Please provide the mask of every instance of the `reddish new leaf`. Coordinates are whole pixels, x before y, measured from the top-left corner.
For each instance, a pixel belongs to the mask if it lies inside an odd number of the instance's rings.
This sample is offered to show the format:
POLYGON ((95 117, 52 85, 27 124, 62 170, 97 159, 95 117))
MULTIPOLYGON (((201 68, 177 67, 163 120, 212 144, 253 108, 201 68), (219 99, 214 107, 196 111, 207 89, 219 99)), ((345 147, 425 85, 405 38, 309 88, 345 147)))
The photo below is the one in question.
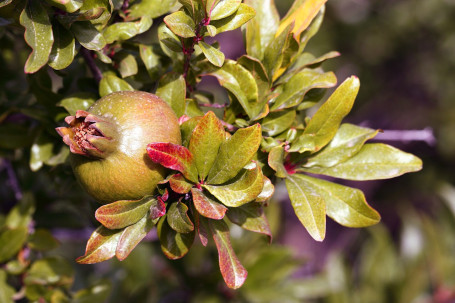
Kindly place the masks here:
POLYGON ((213 236, 218 252, 219 258, 219 262, 220 270, 224 280, 228 287, 235 289, 241 287, 245 281, 248 274, 246 270, 242 265, 235 254, 230 242, 230 237, 229 229, 226 223, 222 220, 209 220, 209 226, 213 236))
POLYGON ((179 171, 190 181, 197 182, 197 172, 196 167, 193 160, 193 156, 189 150, 183 146, 171 143, 152 143, 147 145, 147 152, 152 161, 158 163, 167 168, 179 171))
POLYGON ((184 194, 188 193, 191 189, 193 185, 194 184, 189 183, 183 176, 182 174, 175 174, 170 177, 169 177, 168 181, 170 186, 173 191, 180 194, 184 194))
POLYGON ((156 220, 165 215, 166 211, 166 206, 161 197, 157 197, 156 203, 153 203, 150 207, 150 217, 154 222, 156 225, 156 220))
POLYGON ((203 191, 196 188, 192 188, 191 191, 194 205, 196 209, 202 216, 213 219, 218 220, 222 219, 225 215, 227 208, 223 205, 206 196, 203 191))
POLYGON ((76 259, 77 262, 83 264, 91 264, 101 262, 107 260, 111 258, 115 255, 116 248, 121 235, 123 230, 112 230, 108 229, 103 226, 99 226, 93 233, 87 243, 86 250, 84 255, 76 259))

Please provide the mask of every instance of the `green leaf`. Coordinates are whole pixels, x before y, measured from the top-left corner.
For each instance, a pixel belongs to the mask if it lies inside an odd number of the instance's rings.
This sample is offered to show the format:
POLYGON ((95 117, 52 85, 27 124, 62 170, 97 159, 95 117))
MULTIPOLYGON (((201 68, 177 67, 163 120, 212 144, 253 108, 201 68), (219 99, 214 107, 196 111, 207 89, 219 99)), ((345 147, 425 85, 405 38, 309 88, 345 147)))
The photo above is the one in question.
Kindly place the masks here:
POLYGON ((265 176, 263 176, 263 184, 264 184, 262 192, 257 196, 255 202, 261 202, 259 203, 266 202, 273 196, 275 188, 270 179, 265 176))
POLYGON ((179 202, 175 202, 170 205, 167 214, 167 221, 170 227, 174 230, 179 233, 188 233, 194 231, 194 225, 188 215, 188 208, 186 204, 179 202))
POLYGON ((93 232, 90 238, 87 243, 86 250, 84 255, 76 259, 77 262, 83 264, 91 264, 101 262, 110 259, 115 256, 116 248, 123 230, 112 230, 108 229, 101 225, 93 232))
POLYGON ((7 303, 14 303, 13 296, 14 296, 16 292, 14 288, 10 286, 7 282, 7 273, 2 269, 0 269, 0 302, 7 303))
POLYGON ((220 271, 227 286, 234 289, 241 287, 245 281, 248 273, 247 272, 238 259, 231 245, 230 238, 229 228, 223 220, 208 220, 209 224, 208 224, 214 240, 218 251, 220 271))
POLYGON ((188 182, 184 177, 182 174, 175 174, 170 176, 168 180, 170 186, 173 191, 180 194, 184 194, 188 193, 191 189, 193 185, 193 184, 188 182))
POLYGON ((274 0, 266 0, 260 1, 252 0, 248 0, 244 3, 251 6, 256 10, 256 16, 246 24, 245 31, 246 50, 247 54, 258 59, 263 59, 265 49, 274 38, 279 25, 280 19, 278 12, 275 6, 274 0))
POLYGON ((268 77, 270 81, 274 81, 277 73, 282 64, 284 56, 284 52, 288 46, 292 35, 290 34, 291 26, 288 27, 288 28, 270 42, 264 51, 264 57, 262 61, 267 72, 268 77))
POLYGON ((106 302, 110 295, 112 291, 111 282, 108 280, 103 280, 98 282, 94 285, 88 288, 82 289, 73 294, 73 301, 70 303, 99 303, 106 302))
POLYGON ((196 100, 188 98, 186 98, 185 101, 185 115, 187 115, 189 117, 195 117, 204 115, 204 113, 199 106, 198 102, 196 100))
POLYGON ((285 178, 288 174, 286 169, 284 165, 284 156, 285 152, 283 146, 279 145, 281 146, 276 146, 271 149, 268 156, 268 165, 275 171, 275 175, 280 178, 285 178))
POLYGON ((30 169, 35 172, 39 170, 47 160, 51 158, 53 154, 53 145, 52 140, 46 136, 41 132, 39 136, 36 139, 36 140, 31 147, 30 158, 30 169))
POLYGON ((188 252, 194 240, 195 232, 185 233, 179 233, 174 230, 168 225, 166 217, 168 215, 164 215, 159 221, 157 227, 157 232, 160 242, 162 251, 169 259, 173 260, 181 258, 188 252))
POLYGON ((225 58, 224 54, 219 50, 212 46, 202 41, 201 41, 196 44, 200 47, 205 56, 209 61, 210 62, 216 66, 220 67, 223 65, 225 58))
POLYGON ((286 185, 290 200, 296 214, 300 221, 314 239, 321 242, 325 237, 326 227, 326 204, 323 196, 319 192, 318 188, 307 180, 303 175, 295 174, 291 175, 288 175, 286 179, 286 185))
POLYGON ((261 233, 267 235, 271 241, 272 234, 266 217, 264 213, 262 205, 260 203, 252 202, 241 206, 233 208, 229 208, 227 215, 230 221, 238 225, 247 230, 249 230, 257 233, 261 233))
POLYGON ((159 26, 158 31, 158 38, 160 42, 161 47, 166 54, 170 56, 172 55, 170 54, 181 53, 182 51, 182 45, 178 37, 177 37, 164 23, 159 26))
POLYGON ((210 16, 212 11, 217 4, 220 0, 202 0, 202 4, 204 5, 206 14, 208 16, 210 16))
POLYGON ((151 229, 155 226, 152 220, 147 217, 149 216, 144 216, 143 218, 134 224, 129 226, 125 228, 121 235, 116 248, 115 254, 118 260, 123 261, 131 252, 142 240, 149 233, 151 229))
POLYGON ((21 227, 28 228, 32 220, 32 216, 35 211, 35 203, 33 195, 29 192, 25 192, 22 198, 19 203, 14 206, 10 211, 7 216, 4 223, 6 227, 12 229, 16 229, 21 227))
POLYGON ((303 175, 298 175, 303 179, 311 183, 318 188, 318 193, 322 196, 326 203, 327 210, 327 215, 340 224, 349 227, 364 227, 376 224, 380 221, 380 215, 367 203, 364 195, 361 190, 356 189, 319 179, 303 175))
POLYGON ((0 4, 0 8, 1 8, 11 3, 13 1, 11 0, 1 0, 0 4))
POLYGON ((275 112, 271 113, 264 118, 261 124, 263 132, 268 136, 274 136, 279 134, 283 132, 289 128, 295 121, 296 111, 292 110, 284 111, 275 112))
POLYGON ((194 117, 182 123, 180 127, 181 131, 182 139, 182 145, 184 146, 188 146, 194 129, 202 117, 194 117))
POLYGON ((107 228, 112 229, 120 229, 138 222, 141 218, 145 216, 152 205, 157 203, 156 199, 152 196, 147 196, 139 200, 123 200, 104 205, 100 207, 96 210, 95 215, 96 219, 107 228))
POLYGON ((253 200, 261 193, 264 185, 262 172, 259 166, 255 163, 254 168, 248 168, 238 176, 234 182, 224 185, 217 186, 211 185, 201 185, 206 189, 226 206, 231 207, 237 207, 253 200))
POLYGON ((282 92, 274 101, 271 110, 283 109, 293 107, 299 105, 302 101, 305 95, 310 89, 317 88, 328 88, 336 85, 337 79, 333 72, 322 73, 311 69, 306 69, 291 77, 283 86, 282 92))
POLYGON ((103 35, 106 41, 106 43, 111 44, 115 41, 124 41, 132 38, 133 37, 145 32, 150 28, 152 24, 152 20, 148 17, 142 17, 139 21, 135 22, 121 22, 115 23, 109 26, 104 30, 103 35))
POLYGON ((169 104, 174 111, 179 118, 184 114, 185 108, 186 86, 183 76, 175 73, 167 73, 160 79, 156 93, 157 95, 169 104))
POLYGON ((25 227, 20 227, 13 229, 9 229, 3 230, 0 234, 0 263, 7 261, 11 258, 15 256, 24 245, 28 235, 28 229, 25 227))
POLYGON ((192 18, 183 11, 178 11, 164 17, 164 21, 169 29, 178 36, 186 38, 193 37, 195 36, 195 30, 196 26, 192 18))
POLYGON ((204 194, 202 190, 196 188, 192 188, 191 191, 194 205, 198 213, 205 217, 212 219, 218 220, 222 219, 225 215, 227 208, 210 197, 208 195, 204 194))
POLYGON ((304 131, 302 136, 291 146, 290 151, 298 151, 301 153, 307 151, 315 152, 318 151, 331 141, 337 132, 340 125, 344 117, 350 112, 359 89, 360 84, 357 77, 352 76, 343 82, 328 99, 318 110, 311 119, 304 131))
POLYGON ((27 243, 29 247, 35 250, 42 251, 46 251, 51 250, 57 247, 59 244, 58 240, 54 238, 50 231, 49 231, 45 229, 36 229, 32 235, 29 236, 28 243, 27 243))
POLYGON ((160 16, 165 14, 171 10, 174 6, 177 1, 175 0, 143 0, 141 1, 135 1, 129 8, 129 18, 134 19, 139 18, 143 16, 147 16, 152 19, 160 16))
POLYGON ((215 185, 224 183, 236 176, 245 165, 249 163, 254 156, 260 144, 262 137, 260 123, 246 128, 237 130, 235 134, 221 144, 216 160, 208 175, 207 184, 213 184, 215 185))
POLYGON ((309 158, 303 166, 308 167, 318 166, 321 167, 331 167, 345 161, 355 155, 362 147, 367 140, 373 138, 379 131, 350 124, 342 124, 334 137, 327 146, 318 153, 309 158))
POLYGON ((221 123, 212 111, 210 111, 201 119, 193 130, 189 144, 189 150, 193 155, 200 179, 204 180, 212 167, 216 159, 220 145, 224 142, 226 137, 224 129, 221 123))
POLYGON ((90 50, 100 50, 105 47, 106 41, 103 36, 95 27, 91 22, 87 21, 77 22, 73 23, 70 29, 73 33, 79 43, 84 47, 90 50))
POLYGON ((117 61, 118 65, 118 70, 122 78, 124 78, 135 75, 138 73, 138 67, 135 56, 129 53, 125 52, 120 52, 116 54, 115 59, 117 61))
POLYGON ((127 82, 111 73, 105 73, 102 78, 99 85, 99 93, 101 97, 102 97, 111 93, 119 91, 134 91, 134 88, 127 82))
POLYGON ((54 41, 50 55, 48 64, 55 70, 59 70, 63 69, 67 67, 72 63, 74 58, 76 54, 75 44, 75 40, 71 32, 66 29, 58 22, 53 22, 52 27, 54 37, 55 41, 54 41))
POLYGON ((211 25, 216 27, 217 34, 224 32, 233 30, 238 28, 250 20, 255 16, 255 10, 248 5, 241 3, 237 11, 233 14, 225 18, 211 22, 211 25))
POLYGON ((210 19, 214 21, 217 20, 225 18, 234 14, 238 10, 240 6, 242 1, 240 0, 220 0, 209 13, 210 19))
POLYGON ((299 37, 302 32, 307 29, 311 22, 316 16, 323 6, 327 0, 298 0, 294 1, 293 5, 290 9, 286 15, 281 21, 279 28, 277 32, 277 35, 284 31, 290 24, 294 24, 293 27, 293 32, 294 36, 299 37))
POLYGON ((62 106, 63 107, 67 110, 69 114, 74 116, 75 115, 77 110, 86 110, 96 101, 97 97, 95 94, 83 92, 79 92, 71 95, 61 100, 58 104, 58 106, 62 106))
POLYGON ((419 171, 422 167, 422 161, 414 155, 407 153, 386 144, 375 143, 373 144, 365 144, 359 152, 351 158, 343 162, 331 167, 319 167, 303 168, 300 170, 316 174, 321 174, 331 176, 338 178, 353 180, 367 180, 386 179, 396 177, 409 172, 419 171))
POLYGON ((152 45, 152 46, 140 44, 139 47, 140 56, 146 68, 149 75, 152 80, 158 80, 160 76, 164 73, 163 70, 164 69, 159 52, 161 53, 157 45, 152 45))
POLYGON ((46 0, 49 4, 58 8, 64 11, 69 13, 73 13, 77 11, 82 5, 83 4, 83 0, 46 0))
POLYGON ((26 285, 34 284, 43 285, 60 285, 70 287, 73 282, 74 278, 74 270, 70 263, 61 257, 55 257, 48 257, 38 260, 33 263, 25 276, 24 281, 26 285))
POLYGON ((33 49, 27 60, 24 69, 26 73, 33 73, 37 71, 47 63, 50 55, 54 39, 51 24, 46 10, 40 1, 28 0, 26 5, 20 16, 20 23, 25 29, 24 37, 26 42, 33 49))

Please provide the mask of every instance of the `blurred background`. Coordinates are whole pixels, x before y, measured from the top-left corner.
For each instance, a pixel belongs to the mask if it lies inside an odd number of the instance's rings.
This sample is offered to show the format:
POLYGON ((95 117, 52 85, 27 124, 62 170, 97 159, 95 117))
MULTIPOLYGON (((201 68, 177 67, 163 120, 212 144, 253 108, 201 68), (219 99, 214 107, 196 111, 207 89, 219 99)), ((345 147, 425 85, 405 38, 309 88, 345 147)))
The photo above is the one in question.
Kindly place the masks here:
MULTIPOLYGON (((73 260, 84 253, 85 243, 96 223, 92 215, 98 206, 78 190, 68 165, 45 167, 31 174, 28 164, 28 155, 9 145, 17 131, 0 118, 0 212, 6 213, 24 193, 31 192, 37 206, 34 218, 35 228, 51 228, 60 245, 46 254, 64 256, 74 266, 75 276, 72 291, 98 285, 98 294, 109 302, 337 302, 372 303, 378 302, 417 303, 455 303, 455 76, 455 0, 328 0, 324 22, 319 32, 311 41, 307 50, 317 56, 335 50, 342 55, 323 63, 324 70, 334 70, 340 81, 353 74, 361 79, 361 90, 347 122, 385 130, 377 138, 422 158, 424 167, 422 171, 390 180, 345 183, 363 189, 369 202, 382 216, 381 224, 365 229, 351 229, 343 227, 328 219, 326 239, 321 243, 314 241, 307 233, 293 213, 282 186, 278 185, 267 212, 274 235, 273 243, 269 245, 265 238, 234 228, 232 234, 236 252, 250 274, 243 288, 235 291, 226 288, 218 271, 217 254, 214 246, 208 249, 196 244, 182 260, 168 261, 161 252, 155 235, 151 235, 123 263, 114 260, 95 265, 77 265, 73 260)), ((3 114, 9 90, 27 90, 26 85, 11 87, 11 79, 26 77, 20 73, 24 61, 12 62, 4 52, 0 60, 3 95, 0 104, 3 114)), ((237 31, 216 37, 227 57, 236 58, 242 54, 241 32, 237 31)), ((276 0, 280 12, 283 16, 292 2, 288 0, 276 0)), ((216 90, 215 81, 206 78, 201 85, 216 90)), ((9 117, 20 124, 21 117, 9 117)), ((34 85, 41 85, 37 78, 34 85)))

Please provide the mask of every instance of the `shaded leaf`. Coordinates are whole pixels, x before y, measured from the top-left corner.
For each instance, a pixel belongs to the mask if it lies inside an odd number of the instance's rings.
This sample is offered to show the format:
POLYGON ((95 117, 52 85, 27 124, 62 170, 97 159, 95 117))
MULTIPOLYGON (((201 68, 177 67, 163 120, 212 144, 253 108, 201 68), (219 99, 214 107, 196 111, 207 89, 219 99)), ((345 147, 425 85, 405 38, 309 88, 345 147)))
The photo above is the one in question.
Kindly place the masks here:
POLYGON ((252 203, 248 203, 239 207, 229 208, 227 215, 230 221, 238 225, 247 230, 267 235, 271 241, 272 234, 266 217, 264 213, 262 205, 253 201, 252 203))
POLYGON ((184 146, 188 146, 191 138, 192 137, 192 133, 194 129, 202 117, 194 117, 182 123, 180 127, 181 131, 182 139, 182 145, 184 146))
POLYGON ((295 174, 291 175, 288 175, 286 179, 286 185, 290 200, 296 214, 300 221, 314 239, 321 242, 325 237, 326 227, 326 204, 323 196, 319 193, 318 188, 307 180, 303 175, 295 174))
POLYGON ((198 182, 197 174, 197 170, 193 160, 193 156, 190 151, 186 148, 182 146, 170 143, 152 143, 147 145, 147 152, 151 160, 162 165, 167 168, 179 171, 189 180, 193 182, 198 182))
POLYGON ((19 227, 14 229, 9 229, 3 230, 0 234, 0 263, 4 262, 15 256, 24 245, 28 235, 28 229, 25 227, 19 227))
POLYGON ((97 303, 106 302, 106 301, 111 293, 111 282, 108 280, 104 280, 96 283, 94 286, 77 291, 73 296, 73 303, 97 303))
POLYGON ((321 174, 331 176, 338 178, 353 180, 371 180, 392 178, 410 172, 419 171, 422 167, 422 161, 414 155, 406 153, 387 144, 374 143, 376 144, 365 144, 359 152, 351 158, 334 166, 325 168, 321 167, 304 168, 301 170, 316 174, 321 174))
POLYGON ((291 38, 290 30, 291 32, 291 25, 286 28, 283 32, 270 42, 264 51, 264 57, 262 61, 267 72, 268 77, 270 81, 275 80, 277 71, 278 71, 282 64, 284 56, 284 52, 288 46, 291 38))
POLYGON ((209 220, 204 217, 200 216, 198 212, 194 212, 194 215, 197 232, 202 245, 205 247, 208 243, 209 232, 208 221, 209 220))
POLYGON ((223 220, 209 220, 209 227, 216 245, 218 251, 220 271, 227 286, 234 289, 241 287, 245 281, 248 273, 247 272, 238 259, 231 245, 230 238, 229 228, 223 220))
POLYGON ((54 37, 54 41, 50 55, 48 64, 54 69, 59 70, 63 69, 67 67, 72 63, 74 58, 76 54, 75 44, 75 40, 71 32, 66 29, 58 22, 53 22, 52 27, 54 37))
POLYGON ((185 233, 179 233, 172 229, 168 224, 166 218, 167 214, 159 220, 157 227, 157 232, 160 242, 162 251, 169 259, 173 260, 181 258, 188 252, 194 240, 195 232, 185 233))
POLYGON ((134 91, 134 88, 127 82, 111 73, 108 73, 103 75, 103 77, 100 82, 99 87, 99 93, 101 97, 105 96, 111 93, 119 91, 134 91))
POLYGON ((164 17, 164 21, 168 27, 172 32, 178 36, 186 38, 193 37, 195 36, 195 28, 196 26, 192 18, 183 11, 178 11, 164 17))
POLYGON ((154 224, 156 224, 158 219, 166 214, 166 206, 162 199, 159 197, 157 197, 157 198, 152 204, 150 207, 150 217, 153 221, 154 224))
POLYGON ((106 227, 110 229, 120 229, 133 224, 137 222, 146 215, 152 204, 156 204, 156 198, 152 196, 147 196, 139 200, 123 200, 104 205, 98 208, 95 213, 95 216, 98 221, 106 227))
POLYGON ((296 115, 296 111, 292 110, 283 111, 275 112, 271 113, 264 118, 261 124, 262 130, 266 135, 270 136, 274 136, 279 134, 286 130, 294 123, 296 115))
MULTIPOLYGON (((229 16, 235 13, 239 8, 242 1, 240 0, 220 0, 222 1, 217 1, 216 0, 217 4, 213 9, 212 8, 209 15, 210 15, 211 20, 217 20, 228 17, 229 16)), ((208 3, 210 2, 209 0, 208 3)))
POLYGON ((170 186, 173 191, 180 194, 184 194, 188 193, 191 189, 193 185, 193 184, 188 182, 183 176, 182 174, 174 174, 168 179, 169 183, 170 186))
POLYGON ((87 21, 77 22, 73 23, 70 29, 73 33, 79 43, 84 47, 91 50, 100 50, 106 46, 106 42, 103 36, 95 27, 91 22, 87 21))
POLYGON ((260 123, 246 128, 237 130, 235 134, 221 144, 216 160, 208 175, 207 184, 221 184, 226 182, 236 176, 245 165, 249 163, 254 156, 260 144, 262 137, 260 123))
POLYGON ((285 152, 283 146, 279 145, 281 146, 276 146, 271 149, 268 156, 268 165, 275 171, 275 175, 280 178, 285 178, 288 174, 286 169, 284 165, 284 154, 285 152))
POLYGON ((30 163, 29 163, 31 171, 38 171, 43 165, 46 161, 52 157, 53 153, 53 144, 51 140, 41 132, 39 136, 36 139, 36 140, 31 147, 30 156, 30 163))
POLYGON ((205 217, 212 219, 218 220, 222 219, 225 215, 227 208, 223 205, 214 200, 208 196, 204 194, 202 190, 196 188, 192 188, 191 191, 194 205, 199 214, 205 217))
POLYGON ((35 250, 42 251, 46 251, 51 250, 57 247, 59 244, 58 240, 54 238, 51 232, 45 229, 36 229, 34 233, 30 236, 27 242, 28 246, 33 249, 35 250))
POLYGON ((182 45, 178 37, 177 37, 164 23, 159 26, 158 31, 158 38, 160 42, 160 44, 164 52, 169 55, 182 52, 182 45), (174 52, 173 53, 169 52, 170 51, 174 52), (167 48, 169 51, 166 51, 167 48))
POLYGON ((194 231, 194 226, 191 220, 188 215, 188 208, 186 204, 179 202, 173 202, 170 206, 167 212, 167 220, 170 227, 179 233, 188 233, 194 231))
POLYGON ((205 56, 209 61, 210 62, 216 66, 220 67, 223 65, 225 57, 223 53, 219 50, 212 46, 202 41, 201 41, 196 44, 200 47, 205 56))
POLYGON ((25 284, 52 285, 58 284, 70 287, 73 282, 74 278, 74 270, 70 263, 64 259, 60 257, 47 257, 42 259, 38 260, 33 263, 25 276, 24 280, 25 284))
POLYGON ((139 21, 133 22, 121 22, 115 23, 105 28, 103 35, 106 41, 109 45, 115 41, 124 41, 129 39, 146 31, 150 28, 152 24, 152 20, 148 17, 142 17, 139 21))
POLYGON ((175 0, 143 0, 139 2, 135 1, 129 8, 129 18, 136 19, 141 17, 146 16, 153 19, 162 15, 166 13, 174 6, 177 1, 175 0))
POLYGON ((161 55, 157 52, 159 52, 157 44, 152 46, 140 44, 139 46, 140 56, 146 68, 149 75, 152 80, 157 80, 163 72, 163 65, 161 61, 161 55))
POLYGON ((294 27, 293 32, 296 37, 299 37, 302 32, 308 27, 315 16, 316 16, 327 0, 299 0, 295 1, 285 17, 281 21, 277 34, 281 33, 290 24, 294 23, 294 27))
POLYGON ((186 85, 183 76, 175 73, 167 73, 160 79, 156 93, 158 96, 169 104, 176 114, 178 118, 183 115, 185 110, 186 85))
POLYGON ((16 292, 14 288, 10 286, 7 282, 7 273, 2 269, 0 269, 0 302, 7 303, 14 303, 13 296, 14 296, 16 292))
POLYGON ((10 211, 5 219, 4 226, 10 229, 15 229, 23 227, 27 229, 29 227, 32 220, 32 216, 35 211, 35 203, 34 196, 29 192, 24 192, 22 198, 10 211))
POLYGON ((154 222, 146 217, 144 217, 136 223, 132 225, 125 228, 121 235, 116 248, 115 254, 118 260, 123 261, 131 252, 142 240, 150 231, 154 226, 154 222))
MULTIPOLYGON (((233 30, 238 28, 250 20, 255 16, 255 10, 251 7, 245 4, 241 3, 237 11, 233 14, 225 18, 211 22, 211 25, 216 27, 217 34, 224 32, 233 30)), ((229 0, 224 0, 227 1, 229 0)))
POLYGON ((50 55, 54 39, 51 24, 45 8, 40 1, 36 1, 28 0, 26 5, 20 16, 20 23, 25 29, 24 37, 26 42, 33 49, 27 60, 24 69, 26 73, 33 73, 37 71, 48 62, 49 55, 50 55))
POLYGON ((87 243, 86 250, 84 255, 76 259, 77 262, 83 264, 91 264, 101 262, 112 258, 115 254, 116 248, 121 235, 124 230, 112 230, 108 229, 101 225, 93 232, 87 243))
POLYGON ((83 2, 83 0, 45 0, 51 5, 57 7, 68 13, 72 13, 76 11, 82 6, 83 2))

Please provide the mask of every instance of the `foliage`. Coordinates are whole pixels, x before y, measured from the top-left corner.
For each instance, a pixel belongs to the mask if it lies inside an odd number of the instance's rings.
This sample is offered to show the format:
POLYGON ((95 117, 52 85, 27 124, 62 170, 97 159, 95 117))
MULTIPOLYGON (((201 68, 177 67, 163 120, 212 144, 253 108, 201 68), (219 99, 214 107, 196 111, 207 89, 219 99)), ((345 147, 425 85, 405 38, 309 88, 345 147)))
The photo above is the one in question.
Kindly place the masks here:
MULTIPOLYGON (((96 263, 115 257, 123 261, 155 226, 160 248, 168 259, 178 259, 188 254, 196 237, 205 247, 212 238, 218 252, 220 271, 228 287, 239 288, 245 282, 247 271, 235 254, 230 232, 237 225, 244 229, 268 236, 271 242, 273 233, 266 216, 269 200, 278 182, 283 179, 295 214, 311 236, 318 241, 324 240, 326 233, 326 215, 345 227, 365 227, 378 223, 381 217, 367 202, 361 190, 337 183, 332 179, 362 180, 385 179, 420 170, 422 162, 417 157, 381 143, 365 143, 379 131, 342 122, 354 105, 361 84, 356 76, 347 77, 334 91, 337 81, 336 74, 322 70, 321 63, 339 55, 334 51, 317 57, 306 51, 307 42, 319 31, 325 10, 325 0, 296 0, 285 16, 280 18, 273 1, 206 0, 126 1, 117 0, 69 1, 13 0, 0 3, 0 43, 5 46, 3 57, 9 79, 1 86, 0 153, 6 159, 16 159, 18 151, 27 151, 30 169, 35 172, 50 167, 63 171, 69 150, 58 140, 54 129, 68 113, 74 116, 75 110, 87 110, 96 99, 116 91, 131 90, 153 91, 170 105, 180 119, 183 145, 153 142, 143 147, 150 159, 172 171, 154 193, 136 201, 122 200, 99 207, 94 214, 101 225, 92 233, 83 256, 77 259, 79 263, 96 263), (242 30, 245 42, 245 54, 236 60, 226 58, 215 39, 218 34, 238 29, 242 30), (207 76, 214 76, 229 96, 229 105, 220 104, 211 92, 200 90, 198 84, 207 76), (22 42, 15 44, 17 37, 22 34, 31 51, 22 42), (24 74, 16 72, 18 62, 24 62, 24 74), (328 91, 331 95, 323 102, 328 91)), ((43 242, 53 243, 49 234, 29 230, 32 211, 25 216, 21 227, 8 222, 17 210, 13 209, 3 223, 0 239, 9 245, 0 245, 0 262, 25 262, 20 272, 0 271, 0 285, 8 296, 14 293, 5 281, 7 276, 26 272, 25 295, 32 301, 41 297, 57 302, 85 300, 77 296, 96 296, 101 302, 105 297, 94 287, 73 294, 67 291, 73 275, 61 259, 46 257, 30 264, 33 257, 21 255, 25 248, 38 249, 43 242)), ((272 249, 258 256, 250 276, 265 266, 264 259, 275 259, 272 249)), ((245 284, 245 296, 256 291, 253 278, 250 286, 245 284)), ((289 252, 280 251, 275 257, 280 265, 289 252)), ((55 193, 54 199, 65 199, 64 193, 55 193)), ((57 180, 56 188, 68 181, 57 180)))

